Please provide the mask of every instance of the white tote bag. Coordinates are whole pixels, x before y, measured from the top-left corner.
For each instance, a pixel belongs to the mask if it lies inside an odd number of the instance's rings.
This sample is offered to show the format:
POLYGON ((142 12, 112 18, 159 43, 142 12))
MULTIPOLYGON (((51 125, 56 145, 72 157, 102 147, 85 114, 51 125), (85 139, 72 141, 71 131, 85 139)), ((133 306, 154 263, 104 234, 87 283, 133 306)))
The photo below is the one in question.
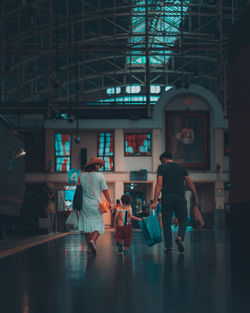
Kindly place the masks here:
POLYGON ((70 229, 73 230, 78 230, 78 215, 76 211, 74 211, 76 210, 72 211, 66 220, 65 223, 68 230, 70 229))

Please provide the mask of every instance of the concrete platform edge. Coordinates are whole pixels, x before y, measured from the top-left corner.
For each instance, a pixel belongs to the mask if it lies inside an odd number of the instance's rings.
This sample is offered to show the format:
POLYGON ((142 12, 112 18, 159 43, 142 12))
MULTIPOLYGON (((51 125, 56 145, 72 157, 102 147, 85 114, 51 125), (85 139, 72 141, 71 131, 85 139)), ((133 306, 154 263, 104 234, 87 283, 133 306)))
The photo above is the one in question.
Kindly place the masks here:
POLYGON ((0 259, 6 257, 10 255, 15 254, 22 251, 47 242, 63 237, 71 234, 73 232, 69 232, 65 233, 60 233, 52 236, 48 234, 47 236, 49 237, 42 239, 41 236, 32 238, 36 241, 25 243, 24 241, 24 243, 17 247, 5 250, 0 252, 0 259), (38 240, 35 240, 36 238, 38 240))

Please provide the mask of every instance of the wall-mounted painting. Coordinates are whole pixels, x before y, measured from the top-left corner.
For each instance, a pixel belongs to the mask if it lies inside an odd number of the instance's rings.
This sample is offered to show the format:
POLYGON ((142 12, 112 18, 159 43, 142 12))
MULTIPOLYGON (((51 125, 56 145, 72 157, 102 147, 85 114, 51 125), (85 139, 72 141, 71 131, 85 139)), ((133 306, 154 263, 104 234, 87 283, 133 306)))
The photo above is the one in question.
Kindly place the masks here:
POLYGON ((172 153, 174 160, 182 164, 187 168, 192 169, 209 169, 209 112, 205 111, 168 111, 166 114, 166 151, 172 153))

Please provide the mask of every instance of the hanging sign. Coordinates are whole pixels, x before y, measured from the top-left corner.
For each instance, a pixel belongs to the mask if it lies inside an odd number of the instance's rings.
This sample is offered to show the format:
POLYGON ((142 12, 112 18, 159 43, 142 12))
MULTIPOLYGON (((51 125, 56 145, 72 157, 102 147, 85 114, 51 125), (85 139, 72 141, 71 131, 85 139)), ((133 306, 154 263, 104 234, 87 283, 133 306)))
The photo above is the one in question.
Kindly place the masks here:
POLYGON ((72 169, 68 171, 68 182, 70 183, 74 183, 76 184, 78 180, 80 174, 80 170, 73 168, 72 169))

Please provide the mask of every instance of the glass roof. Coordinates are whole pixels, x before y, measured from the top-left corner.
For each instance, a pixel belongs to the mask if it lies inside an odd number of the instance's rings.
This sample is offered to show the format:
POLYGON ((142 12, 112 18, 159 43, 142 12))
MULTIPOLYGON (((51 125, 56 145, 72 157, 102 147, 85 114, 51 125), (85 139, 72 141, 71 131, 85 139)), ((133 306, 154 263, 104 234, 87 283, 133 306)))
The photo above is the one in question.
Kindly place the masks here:
MULTIPOLYGON (((161 48, 165 45, 174 44, 176 38, 174 35, 178 33, 181 20, 181 0, 174 0, 169 3, 167 1, 157 2, 153 0, 148 0, 149 22, 149 26, 148 31, 150 35, 148 39, 150 48, 161 48), (150 34, 156 34, 160 34, 154 36, 150 34), (153 12, 152 16, 149 12, 153 12)), ((146 10, 146 0, 133 0, 134 6, 132 20, 132 35, 130 39, 130 43, 134 49, 138 47, 138 51, 133 50, 130 57, 129 56, 126 63, 137 64, 146 64, 146 56, 140 56, 144 52, 139 48, 145 48, 145 40, 146 24, 145 20, 146 10)), ((169 58, 168 51, 160 51, 156 50, 155 52, 156 56, 150 56, 149 60, 151 64, 158 64, 167 63, 169 58)), ((183 16, 185 16, 189 6, 190 0, 183 0, 183 16)), ((155 53, 153 49, 151 53, 155 53)))
MULTIPOLYGON (((148 30, 149 35, 148 38, 148 42, 150 50, 153 55, 149 56, 149 62, 152 64, 164 64, 168 63, 169 57, 171 50, 167 51, 163 49, 164 46, 175 45, 176 37, 180 31, 181 15, 181 10, 183 13, 183 17, 184 17, 189 8, 190 0, 172 0, 171 2, 163 1, 148 0, 148 21, 149 25, 148 30)), ((127 64, 146 64, 145 48, 146 44, 146 0, 133 0, 132 25, 132 34, 129 40, 130 45, 133 47, 131 54, 127 59, 127 64)), ((143 95, 139 96, 126 97, 128 96, 111 99, 99 100, 103 103, 108 102, 130 102, 135 104, 146 102, 146 96, 143 95)), ((155 104, 160 97, 150 96, 150 103, 155 104)), ((150 93, 159 93, 160 91, 154 91, 151 86, 150 93)), ((167 86, 165 90, 166 91, 172 86, 167 86)))

